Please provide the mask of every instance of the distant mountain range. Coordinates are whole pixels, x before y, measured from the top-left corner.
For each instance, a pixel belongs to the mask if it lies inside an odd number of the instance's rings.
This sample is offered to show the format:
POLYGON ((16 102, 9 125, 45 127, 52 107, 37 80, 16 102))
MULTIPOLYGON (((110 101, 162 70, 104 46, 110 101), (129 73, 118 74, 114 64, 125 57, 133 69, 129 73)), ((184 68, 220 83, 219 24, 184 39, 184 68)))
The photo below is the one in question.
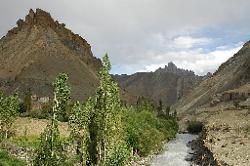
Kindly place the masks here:
POLYGON ((154 72, 140 72, 130 75, 122 74, 124 75, 115 75, 113 76, 117 81, 122 89, 126 92, 136 97, 143 96, 153 100, 156 104, 161 100, 165 106, 167 105, 169 106, 175 103, 182 97, 188 94, 193 88, 199 84, 201 80, 206 77, 195 75, 193 71, 186 70, 177 68, 177 66, 171 62, 163 68, 159 68, 154 72))

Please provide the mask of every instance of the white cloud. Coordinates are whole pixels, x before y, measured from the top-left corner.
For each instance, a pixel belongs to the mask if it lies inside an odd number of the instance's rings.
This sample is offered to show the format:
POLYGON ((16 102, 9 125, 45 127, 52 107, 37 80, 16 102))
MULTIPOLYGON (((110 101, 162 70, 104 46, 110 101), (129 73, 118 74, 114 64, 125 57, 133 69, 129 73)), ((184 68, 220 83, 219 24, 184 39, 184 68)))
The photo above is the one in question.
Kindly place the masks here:
POLYGON ((196 38, 189 36, 180 36, 176 38, 175 37, 174 41, 173 41, 177 49, 178 48, 191 48, 195 46, 199 46, 211 43, 212 41, 212 39, 208 38, 196 38))
POLYGON ((219 66, 221 64, 227 60, 242 48, 242 43, 237 43, 239 44, 236 44, 232 47, 227 46, 226 49, 222 49, 222 47, 219 47, 219 48, 209 52, 207 52, 202 49, 192 49, 181 51, 172 51, 157 55, 158 59, 158 60, 154 61, 153 59, 151 60, 155 62, 152 64, 147 65, 142 69, 138 71, 153 71, 160 67, 164 67, 167 63, 171 61, 173 62, 180 68, 188 69, 193 71, 197 74, 200 75, 204 75, 208 73, 206 72, 214 72, 219 66))

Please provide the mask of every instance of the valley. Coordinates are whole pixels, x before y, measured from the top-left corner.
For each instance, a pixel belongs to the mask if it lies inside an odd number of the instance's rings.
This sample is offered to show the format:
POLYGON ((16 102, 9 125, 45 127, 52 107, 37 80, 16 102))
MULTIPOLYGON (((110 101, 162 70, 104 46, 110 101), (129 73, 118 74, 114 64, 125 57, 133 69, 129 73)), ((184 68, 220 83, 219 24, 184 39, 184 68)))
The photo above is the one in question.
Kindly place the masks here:
POLYGON ((203 76, 196 75, 194 71, 179 68, 172 62, 151 72, 137 72, 133 74, 110 74, 112 64, 106 53, 101 60, 93 55, 90 44, 79 35, 74 33, 56 20, 47 12, 41 9, 30 10, 25 18, 17 20, 17 26, 11 29, 0 41, 0 165, 16 162, 22 165, 67 165, 71 166, 82 165, 117 166, 130 165, 175 166, 196 165, 249 166, 250 160, 250 42, 246 42, 238 52, 220 66, 213 74, 209 73, 203 76))

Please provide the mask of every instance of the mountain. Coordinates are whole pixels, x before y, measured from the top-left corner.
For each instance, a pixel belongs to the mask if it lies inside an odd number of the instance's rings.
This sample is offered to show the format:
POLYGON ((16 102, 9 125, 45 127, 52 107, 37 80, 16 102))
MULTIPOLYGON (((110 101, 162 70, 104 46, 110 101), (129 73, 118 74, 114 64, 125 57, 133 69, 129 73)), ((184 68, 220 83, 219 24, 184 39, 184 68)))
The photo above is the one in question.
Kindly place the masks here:
POLYGON ((0 86, 3 91, 7 93, 19 92, 21 96, 30 91, 38 96, 52 96, 52 87, 51 83, 60 72, 64 72, 69 75, 69 79, 72 89, 72 99, 85 99, 94 93, 99 82, 98 73, 101 66, 101 61, 93 56, 90 46, 85 39, 66 28, 64 24, 54 20, 50 14, 40 9, 36 9, 35 13, 31 8, 24 20, 21 19, 17 21, 17 27, 15 27, 9 31, 6 36, 2 37, 0 41, 0 86))
POLYGON ((140 72, 130 75, 122 74, 124 75, 115 75, 113 76, 120 86, 124 91, 132 96, 143 96, 153 100, 156 104, 161 100, 164 105, 171 105, 175 103, 183 96, 189 93, 190 90, 200 82, 203 78, 202 76, 198 76, 194 74, 194 72, 182 69, 177 68, 177 66, 171 62, 163 68, 158 69, 154 72, 140 72))
POLYGON ((195 113, 195 111, 201 108, 213 106, 220 103, 224 102, 239 102, 246 99, 250 96, 250 86, 247 85, 250 83, 250 42, 246 42, 243 46, 236 54, 227 61, 221 65, 215 73, 210 77, 201 82, 198 86, 193 89, 192 93, 190 93, 185 97, 180 100, 175 106, 180 115, 185 115, 195 113))

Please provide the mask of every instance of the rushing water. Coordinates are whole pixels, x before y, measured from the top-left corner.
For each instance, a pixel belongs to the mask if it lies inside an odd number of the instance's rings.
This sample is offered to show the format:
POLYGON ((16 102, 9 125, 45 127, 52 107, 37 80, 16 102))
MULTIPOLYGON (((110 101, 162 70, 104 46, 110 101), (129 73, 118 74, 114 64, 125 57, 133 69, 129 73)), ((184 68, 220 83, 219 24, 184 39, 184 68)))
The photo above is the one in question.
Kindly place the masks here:
POLYGON ((189 166, 191 165, 190 162, 186 161, 185 159, 190 157, 190 153, 192 153, 192 150, 187 145, 188 142, 194 140, 198 138, 198 136, 197 135, 185 134, 177 134, 176 139, 173 140, 169 142, 164 146, 163 153, 162 153, 154 157, 151 164, 153 166, 189 166))

